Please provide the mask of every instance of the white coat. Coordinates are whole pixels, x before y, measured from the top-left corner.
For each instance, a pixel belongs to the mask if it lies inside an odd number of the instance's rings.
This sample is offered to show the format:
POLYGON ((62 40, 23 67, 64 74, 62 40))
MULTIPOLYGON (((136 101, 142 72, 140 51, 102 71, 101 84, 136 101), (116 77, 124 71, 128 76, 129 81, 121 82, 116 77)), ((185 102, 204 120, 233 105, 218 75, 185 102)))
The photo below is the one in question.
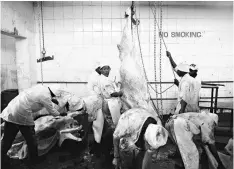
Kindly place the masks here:
MULTIPOLYGON (((115 82, 110 79, 110 78, 103 75, 100 75, 96 72, 95 72, 91 74, 91 75, 88 82, 88 87, 90 95, 97 95, 103 99, 103 101, 106 101, 108 105, 112 118, 114 124, 116 125, 119 119, 120 115, 120 113, 121 103, 119 98, 114 98, 110 96, 111 93, 120 91, 119 90, 119 89, 115 83, 115 82)), ((104 124, 104 118, 103 109, 102 111, 98 110, 97 112, 96 119, 93 123, 94 137, 96 142, 99 143, 100 143, 104 124)))
POLYGON ((58 116, 60 114, 53 106, 51 99, 51 94, 47 86, 39 85, 37 85, 23 91, 11 101, 1 114, 1 118, 2 118, 6 121, 21 125, 34 125, 34 121, 33 118, 32 113, 38 112, 40 110, 45 107, 50 114, 54 116, 58 116))
POLYGON ((199 95, 201 87, 201 86, 197 80, 196 80, 188 74, 185 74, 182 78, 179 85, 178 100, 178 102, 176 108, 175 114, 178 114, 181 108, 181 106, 180 101, 183 100, 187 103, 185 110, 185 112, 199 112, 200 110, 198 105, 199 99, 199 95))

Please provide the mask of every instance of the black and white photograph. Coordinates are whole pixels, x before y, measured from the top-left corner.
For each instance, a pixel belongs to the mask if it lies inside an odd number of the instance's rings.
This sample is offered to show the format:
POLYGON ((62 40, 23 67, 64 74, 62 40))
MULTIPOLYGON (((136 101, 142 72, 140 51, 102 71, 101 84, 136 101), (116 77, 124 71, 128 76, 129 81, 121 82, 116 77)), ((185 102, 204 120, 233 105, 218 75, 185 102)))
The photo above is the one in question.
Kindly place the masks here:
POLYGON ((0 163, 1 169, 233 169, 233 86, 234 78, 233 17, 233 1, 1 1, 1 111, 0 115, 1 123, 1 158, 0 163))

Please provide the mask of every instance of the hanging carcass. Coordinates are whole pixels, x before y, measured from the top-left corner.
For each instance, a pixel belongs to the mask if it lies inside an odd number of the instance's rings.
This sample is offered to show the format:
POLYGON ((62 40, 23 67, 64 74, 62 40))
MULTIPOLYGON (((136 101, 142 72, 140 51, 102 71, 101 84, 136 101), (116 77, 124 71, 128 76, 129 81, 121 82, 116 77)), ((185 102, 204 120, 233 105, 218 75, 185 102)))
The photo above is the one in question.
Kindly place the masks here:
MULTIPOLYGON (((121 83, 121 90, 123 91, 123 95, 121 98, 123 105, 123 109, 126 110, 120 117, 120 118, 113 135, 114 137, 114 157, 113 164, 118 167, 122 167, 126 166, 129 167, 133 167, 132 159, 136 158, 137 154, 133 153, 138 149, 142 149, 145 153, 146 161, 151 161, 150 153, 153 151, 166 144, 168 136, 167 132, 162 125, 157 113, 153 108, 150 102, 150 98, 147 86, 147 83, 144 72, 141 66, 137 36, 136 32, 138 21, 133 18, 132 10, 128 8, 125 13, 126 23, 123 32, 121 41, 118 47, 120 55, 119 55, 121 63, 120 71, 121 83), (129 161, 129 154, 131 159, 129 161)), ((142 166, 147 167, 147 164, 142 166)))
POLYGON ((157 120, 158 124, 162 122, 159 120, 158 115, 153 108, 150 102, 150 98, 148 90, 147 83, 143 69, 141 64, 138 41, 137 36, 137 27, 139 23, 138 21, 133 19, 132 16, 131 9, 129 8, 125 11, 126 23, 122 35, 121 43, 117 46, 119 50, 119 56, 121 63, 120 69, 121 85, 121 90, 123 91, 123 95, 121 99, 123 103, 123 109, 127 110, 131 108, 143 108, 148 110, 157 120))

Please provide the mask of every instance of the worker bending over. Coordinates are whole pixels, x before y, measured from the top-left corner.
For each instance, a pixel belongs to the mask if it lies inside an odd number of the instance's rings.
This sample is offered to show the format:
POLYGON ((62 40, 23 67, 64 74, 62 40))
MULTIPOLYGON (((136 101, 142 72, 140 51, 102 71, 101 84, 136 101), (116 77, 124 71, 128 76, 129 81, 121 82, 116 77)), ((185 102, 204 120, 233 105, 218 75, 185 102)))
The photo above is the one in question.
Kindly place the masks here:
MULTIPOLYGON (((3 136, 1 142, 1 161, 6 164, 9 158, 7 155, 8 150, 10 149, 15 138, 18 132, 20 131, 24 137, 28 146, 29 157, 30 159, 30 163, 33 164, 38 162, 38 150, 37 143, 34 126, 35 126, 33 117, 33 113, 37 112, 45 107, 50 114, 54 116, 65 115, 61 114, 53 107, 52 100, 53 97, 60 96, 63 91, 60 86, 53 86, 49 87, 42 85, 36 85, 19 93, 19 95, 14 98, 3 111, 1 114, 1 118, 5 121, 4 131, 3 136)), ((57 100, 53 99, 54 103, 57 100)))

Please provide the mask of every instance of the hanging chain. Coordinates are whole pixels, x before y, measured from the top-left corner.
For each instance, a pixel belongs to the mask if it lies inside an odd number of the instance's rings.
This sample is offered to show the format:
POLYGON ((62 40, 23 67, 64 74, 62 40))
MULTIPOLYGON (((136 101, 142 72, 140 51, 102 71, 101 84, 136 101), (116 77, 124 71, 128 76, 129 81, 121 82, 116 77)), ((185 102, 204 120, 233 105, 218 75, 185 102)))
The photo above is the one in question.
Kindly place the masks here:
POLYGON ((43 18, 43 1, 41 1, 41 15, 42 29, 42 43, 43 47, 42 51, 43 57, 44 57, 46 53, 44 43, 44 31, 43 18))
MULTIPOLYGON (((163 109, 162 96, 162 37, 161 35, 160 37, 160 60, 159 65, 160 63, 160 69, 159 67, 160 71, 160 80, 159 78, 160 82, 160 95, 161 109, 161 113, 163 113, 163 109)), ((160 30, 162 36, 162 2, 162 1, 158 2, 160 3, 160 30)))
MULTIPOLYGON (((41 23, 40 22, 42 21, 41 16, 41 4, 42 3, 38 2, 38 26, 39 30, 38 28, 39 38, 39 43, 40 47, 39 45, 40 51, 40 58, 43 58, 43 55, 41 51, 42 47, 41 42, 42 44, 41 39, 41 33, 42 35, 41 28, 41 23)), ((43 66, 41 61, 40 63, 41 75, 41 80, 43 86, 43 66)))
MULTIPOLYGON (((142 52, 141 47, 140 39, 139 34, 139 30, 138 23, 136 23, 137 33, 138 42, 139 46, 140 55, 142 64, 142 66, 145 77, 147 85, 147 91, 150 97, 150 99, 152 103, 154 109, 157 113, 160 119, 162 120, 162 119, 159 113, 158 107, 155 106, 154 102, 151 98, 151 96, 148 85, 151 85, 147 82, 149 82, 148 79, 146 72, 146 70, 144 64, 142 52)), ((136 17, 136 21, 138 20, 137 17, 136 17)), ((136 12, 135 15, 136 16, 136 12)))
POLYGON ((156 67, 157 69, 156 58, 156 41, 157 35, 156 37, 157 32, 156 23, 156 3, 154 3, 154 11, 155 9, 154 14, 154 74, 155 78, 154 76, 155 80, 155 89, 156 103, 158 109, 159 107, 158 100, 158 96, 157 98, 158 95, 157 86, 156 82, 157 80, 157 74, 156 67))

